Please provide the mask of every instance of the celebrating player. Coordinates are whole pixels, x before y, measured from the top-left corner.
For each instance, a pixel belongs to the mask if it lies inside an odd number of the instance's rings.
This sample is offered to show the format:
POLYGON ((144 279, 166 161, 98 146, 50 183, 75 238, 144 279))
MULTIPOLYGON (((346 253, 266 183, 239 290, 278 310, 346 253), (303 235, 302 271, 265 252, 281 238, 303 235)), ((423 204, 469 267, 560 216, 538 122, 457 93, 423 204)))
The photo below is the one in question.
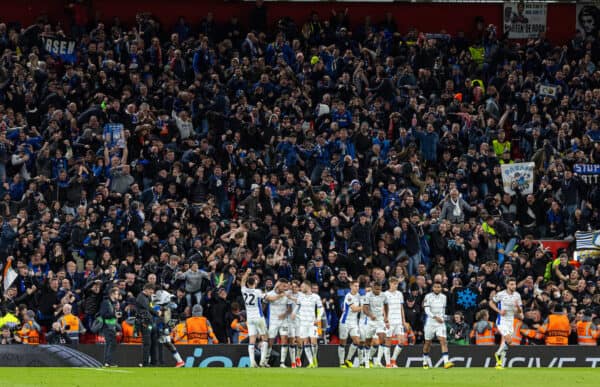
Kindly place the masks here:
POLYGON ((386 298, 382 292, 382 287, 381 283, 377 282, 373 284, 372 291, 366 295, 363 307, 363 311, 369 319, 365 336, 365 352, 364 357, 365 367, 369 369, 369 362, 371 353, 371 349, 375 350, 377 354, 375 359, 373 362, 374 367, 381 367, 382 348, 378 345, 374 345, 373 340, 374 336, 376 336, 378 340, 378 344, 383 344, 385 340, 384 308, 387 303, 386 298))
POLYGON ((360 342, 360 336, 358 324, 358 315, 361 310, 359 291, 359 285, 358 281, 352 281, 350 284, 350 293, 346 294, 344 299, 342 315, 341 315, 339 327, 339 333, 340 343, 338 349, 338 354, 340 367, 347 368, 353 368, 352 360, 360 342), (347 358, 345 355, 345 346, 349 336, 351 339, 351 344, 348 351, 347 358))
POLYGON ((390 289, 384 293, 387 301, 387 308, 385 308, 385 313, 384 320, 387 332, 386 333, 386 339, 384 349, 384 355, 387 368, 397 368, 396 361, 400 353, 402 348, 400 344, 403 340, 403 336, 405 332, 404 325, 405 320, 403 307, 404 299, 402 292, 398 291, 399 280, 395 277, 391 277, 389 281, 390 289), (392 341, 396 341, 399 343, 395 345, 393 353, 390 360, 390 356, 392 341))
MULTIPOLYGON (((294 313, 290 313, 288 316, 289 336, 289 351, 291 362, 291 368, 301 367, 302 348, 299 336, 299 319, 294 313)), ((300 282, 294 279, 291 283, 291 290, 287 292, 287 296, 290 301, 292 312, 294 312, 297 308, 297 301, 300 294, 300 282)))
POLYGON ((291 304, 286 295, 289 282, 285 279, 280 279, 275 285, 273 290, 266 294, 265 299, 268 303, 268 330, 269 346, 267 354, 267 362, 269 361, 272 347, 277 336, 279 335, 281 344, 280 363, 280 367, 286 368, 285 361, 287 356, 288 348, 289 322, 288 316, 291 311, 291 304))
POLYGON ((437 336, 441 346, 443 362, 446 369, 453 367, 454 365, 448 358, 448 349, 446 328, 444 320, 446 305, 446 297, 442 292, 442 284, 439 282, 434 282, 432 289, 434 291, 425 295, 424 304, 424 310, 427 317, 424 330, 424 336, 425 342, 423 348, 423 368, 426 369, 433 366, 429 355, 432 339, 437 336))
POLYGON ((515 278, 510 277, 505 280, 506 289, 496 294, 490 303, 490 307, 498 313, 497 322, 498 329, 502 337, 499 349, 495 353, 496 365, 496 369, 502 369, 508 351, 508 347, 512 340, 515 314, 522 319, 522 302, 520 294, 516 290, 516 282, 515 278))
POLYGON ((266 326, 263 314, 261 301, 264 295, 260 289, 256 289, 256 279, 253 277, 249 277, 252 269, 248 269, 244 274, 241 280, 241 289, 246 308, 247 318, 247 324, 249 339, 248 351, 251 363, 251 367, 256 368, 257 366, 254 355, 256 341, 257 337, 262 341, 260 345, 260 367, 268 367, 267 358, 268 345, 266 335, 266 326))
POLYGON ((314 336, 315 327, 317 326, 317 316, 321 316, 323 306, 320 298, 317 294, 313 294, 310 281, 304 281, 301 285, 301 291, 297 300, 297 306, 295 312, 296 318, 299 318, 299 331, 298 335, 309 363, 307 368, 315 368, 316 366, 311 345, 311 337, 314 336))

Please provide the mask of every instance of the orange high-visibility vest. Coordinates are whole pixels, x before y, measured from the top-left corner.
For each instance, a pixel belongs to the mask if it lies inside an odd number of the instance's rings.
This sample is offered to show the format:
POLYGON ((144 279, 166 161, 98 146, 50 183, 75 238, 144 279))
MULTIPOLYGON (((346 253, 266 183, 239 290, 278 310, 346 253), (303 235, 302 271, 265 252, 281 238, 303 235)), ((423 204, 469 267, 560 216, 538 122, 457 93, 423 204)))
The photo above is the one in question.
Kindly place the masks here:
POLYGON ((24 344, 36 345, 40 344, 40 334, 37 330, 33 329, 33 325, 30 323, 25 323, 21 329, 17 333, 21 337, 23 345, 24 344))
POLYGON ((414 345, 416 340, 414 333, 411 326, 409 324, 407 329, 405 329, 405 334, 399 336, 399 340, 395 342, 393 341, 392 340, 392 344, 400 344, 401 346, 414 345))
POLYGON ((188 340, 188 344, 208 344, 209 336, 215 344, 218 342, 207 319, 204 317, 191 317, 186 320, 186 328, 188 340))
POLYGON ((545 337, 545 341, 546 345, 552 345, 557 346, 568 345, 568 340, 571 330, 569 321, 567 316, 563 314, 550 314, 547 321, 540 329, 541 333, 543 333, 545 337))
POLYGON ((234 330, 238 331, 238 340, 240 343, 247 339, 248 337, 248 331, 247 326, 244 326, 240 321, 239 323, 239 319, 234 319, 231 324, 231 328, 234 330))
POLYGON ((489 322, 491 328, 487 328, 484 332, 480 333, 475 329, 476 324, 474 324, 470 336, 471 338, 475 337, 475 344, 477 345, 488 346, 495 345, 495 327, 493 323, 489 322))
POLYGON ((513 333, 511 337, 511 345, 513 346, 517 345, 521 345, 521 344, 523 337, 521 333, 521 331, 522 321, 516 318, 515 318, 513 322, 513 333))
POLYGON ((79 332, 79 322, 80 322, 79 318, 78 318, 72 314, 67 314, 69 315, 64 315, 63 318, 62 323, 63 321, 62 327, 64 328, 69 325, 69 329, 66 331, 73 332, 79 332))
POLYGON ((122 334, 122 343, 125 344, 141 344, 142 342, 142 337, 140 336, 136 337, 135 334, 135 329, 134 325, 130 324, 125 320, 121 322, 122 334))
POLYGON ((171 333, 171 336, 174 344, 188 344, 188 341, 186 331, 186 326, 185 322, 181 322, 176 325, 171 333))
POLYGON ((578 339, 578 345, 592 346, 596 346, 598 338, 600 335, 600 331, 595 328, 593 324, 589 321, 579 321, 576 326, 578 339))

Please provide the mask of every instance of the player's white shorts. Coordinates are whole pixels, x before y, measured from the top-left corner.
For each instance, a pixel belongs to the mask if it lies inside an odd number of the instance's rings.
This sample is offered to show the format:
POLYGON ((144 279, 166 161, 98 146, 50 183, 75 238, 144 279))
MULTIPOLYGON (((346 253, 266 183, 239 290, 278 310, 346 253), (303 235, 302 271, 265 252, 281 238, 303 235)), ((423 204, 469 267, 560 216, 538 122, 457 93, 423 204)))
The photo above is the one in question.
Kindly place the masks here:
POLYGON ((392 324, 390 323, 389 327, 386 331, 386 336, 389 337, 398 337, 404 335, 404 328, 403 324, 399 323, 400 324, 392 324))
POLYGON ((248 334, 249 336, 266 335, 267 331, 266 324, 264 318, 261 318, 257 319, 247 320, 248 334))
POLYGON ((447 332, 445 324, 427 322, 425 326, 424 331, 424 339, 427 340, 431 340, 435 337, 442 338, 446 338, 447 336, 447 332))
POLYGON ((500 318, 497 326, 499 331, 502 336, 506 336, 508 335, 512 336, 514 332, 514 323, 513 319, 501 318, 500 318))
POLYGON ((386 332, 385 325, 383 321, 377 320, 369 320, 365 330, 365 339, 369 339, 373 338, 376 334, 385 334, 386 332))
POLYGON ((349 337, 360 337, 360 333, 359 328, 357 324, 353 325, 349 324, 340 324, 339 327, 339 338, 345 340, 349 337))
POLYGON ((298 321, 296 320, 288 319, 286 322, 286 323, 288 327, 288 337, 297 337, 298 327, 298 321))
POLYGON ((273 320, 275 321, 270 321, 270 323, 268 329, 268 337, 269 339, 273 339, 277 337, 278 335, 281 336, 286 336, 286 338, 289 334, 289 330, 288 321, 286 320, 273 320))
POLYGON ((303 339, 315 337, 316 327, 313 323, 301 323, 298 328, 297 337, 299 337, 303 339))

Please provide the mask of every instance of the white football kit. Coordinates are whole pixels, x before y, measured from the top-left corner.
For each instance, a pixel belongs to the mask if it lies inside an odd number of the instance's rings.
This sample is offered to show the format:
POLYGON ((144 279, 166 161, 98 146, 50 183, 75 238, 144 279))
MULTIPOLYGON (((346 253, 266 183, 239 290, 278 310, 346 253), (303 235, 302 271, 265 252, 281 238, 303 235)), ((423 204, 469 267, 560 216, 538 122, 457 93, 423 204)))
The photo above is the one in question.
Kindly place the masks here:
POLYGON ((522 306, 522 302, 520 294, 516 291, 510 294, 505 290, 497 293, 493 298, 493 300, 496 304, 498 309, 506 311, 505 315, 498 314, 497 321, 496 323, 499 331, 502 336, 513 335, 514 319, 517 309, 516 305, 522 306))
POLYGON ((321 311, 323 307, 319 295, 312 293, 314 294, 307 295, 303 293, 299 293, 296 311, 296 319, 299 319, 299 332, 297 332, 297 337, 304 339, 311 337, 315 337, 317 317, 321 315, 321 311))
POLYGON ((351 309, 352 306, 361 306, 360 296, 359 294, 353 295, 351 293, 347 293, 344 299, 343 309, 342 314, 340 318, 339 331, 340 335, 340 339, 346 340, 349 337, 359 337, 360 335, 358 324, 358 317, 360 312, 353 312, 351 309))
POLYGON ((378 334, 385 334, 384 311, 384 305, 387 304, 387 300, 384 294, 380 292, 379 296, 369 291, 364 298, 364 305, 368 305, 370 313, 375 316, 375 320, 373 320, 369 317, 365 315, 368 320, 365 334, 365 338, 369 339, 378 334))
POLYGON ((425 340, 432 340, 435 336, 444 338, 447 337, 445 322, 438 322, 435 317, 445 318, 446 301, 446 297, 443 293, 437 294, 431 292, 425 296, 423 304, 427 318, 424 329, 424 336, 425 340))
MULTIPOLYGON (((273 339, 277 337, 277 335, 284 336, 288 336, 289 332, 289 320, 287 315, 288 307, 291 304, 287 297, 282 297, 272 301, 267 301, 268 313, 268 335, 269 339, 273 339), (282 318, 280 317, 286 315, 282 318)), ((267 297, 279 295, 274 290, 267 293, 267 297)))
POLYGON ((399 336, 404 334, 404 322, 402 316, 402 311, 404 300, 402 292, 397 290, 393 292, 388 290, 384 294, 386 298, 388 306, 388 318, 389 328, 386 333, 387 337, 392 337, 399 336))
POLYGON ((242 287, 242 296, 243 296, 246 309, 246 313, 248 333, 249 336, 264 335, 267 333, 265 321, 262 308, 262 300, 264 296, 263 292, 259 289, 251 289, 246 287, 242 287))

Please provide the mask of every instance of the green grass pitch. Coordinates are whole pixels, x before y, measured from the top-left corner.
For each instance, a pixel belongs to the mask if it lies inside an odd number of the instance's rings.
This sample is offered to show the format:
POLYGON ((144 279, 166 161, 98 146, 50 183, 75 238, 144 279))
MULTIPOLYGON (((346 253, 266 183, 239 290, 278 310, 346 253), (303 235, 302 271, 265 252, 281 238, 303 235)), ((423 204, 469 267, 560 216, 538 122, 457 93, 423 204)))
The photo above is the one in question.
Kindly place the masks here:
POLYGON ((160 368, 139 369, 133 368, 88 369, 84 368, 0 368, 0 386, 22 387, 27 386, 66 386, 70 387, 107 386, 165 387, 174 386, 212 386, 279 387, 345 386, 360 387, 383 386, 450 386, 455 387, 482 386, 487 387, 504 386, 508 387, 599 386, 600 371, 588 368, 532 369, 527 368, 496 370, 492 368, 446 369, 340 369, 330 368, 308 369, 264 369, 208 368, 182 369, 160 368))

